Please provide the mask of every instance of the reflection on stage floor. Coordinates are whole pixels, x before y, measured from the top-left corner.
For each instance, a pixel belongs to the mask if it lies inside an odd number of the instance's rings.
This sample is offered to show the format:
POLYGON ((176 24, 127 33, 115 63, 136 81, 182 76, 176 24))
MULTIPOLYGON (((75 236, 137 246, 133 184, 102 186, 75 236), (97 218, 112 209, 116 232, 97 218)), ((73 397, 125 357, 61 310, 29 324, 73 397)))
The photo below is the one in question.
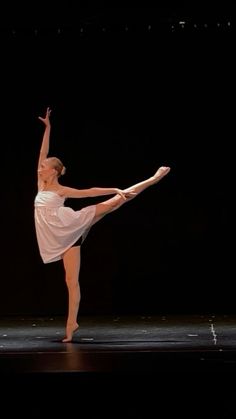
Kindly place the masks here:
POLYGON ((235 392, 234 385, 236 370, 236 316, 228 315, 172 315, 105 316, 81 316, 79 329, 71 343, 61 343, 64 336, 64 321, 61 317, 51 318, 38 318, 20 317, 2 318, 0 322, 0 369, 3 387, 3 398, 17 401, 8 405, 12 414, 21 413, 26 417, 42 417, 46 410, 52 414, 59 414, 64 410, 82 412, 92 418, 136 418, 159 417, 158 412, 189 418, 223 418, 236 417, 234 398, 235 392), (22 405, 22 398, 29 397, 34 400, 41 400, 34 411, 28 406, 22 405), (78 406, 74 405, 76 399, 78 406))

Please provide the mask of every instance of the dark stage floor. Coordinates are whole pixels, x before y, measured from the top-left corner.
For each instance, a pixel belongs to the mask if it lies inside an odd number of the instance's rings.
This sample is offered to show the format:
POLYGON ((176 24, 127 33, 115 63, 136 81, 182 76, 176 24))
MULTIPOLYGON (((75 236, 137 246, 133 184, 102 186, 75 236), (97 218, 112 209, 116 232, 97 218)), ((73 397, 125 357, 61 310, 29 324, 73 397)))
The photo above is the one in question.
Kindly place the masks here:
POLYGON ((68 412, 81 411, 91 418, 116 417, 142 418, 151 417, 169 417, 167 414, 191 418, 227 418, 236 417, 236 410, 234 406, 236 367, 236 316, 228 315, 173 315, 151 316, 123 316, 119 317, 105 316, 82 316, 80 320, 80 329, 74 337, 73 343, 61 343, 64 336, 64 318, 8 318, 0 320, 0 368, 5 397, 9 398, 13 394, 17 403, 10 406, 11 413, 18 413, 22 410, 25 416, 41 418, 48 402, 47 412, 59 413, 68 408, 68 412), (22 397, 28 399, 30 394, 30 400, 37 399, 37 412, 32 413, 22 402, 22 397))

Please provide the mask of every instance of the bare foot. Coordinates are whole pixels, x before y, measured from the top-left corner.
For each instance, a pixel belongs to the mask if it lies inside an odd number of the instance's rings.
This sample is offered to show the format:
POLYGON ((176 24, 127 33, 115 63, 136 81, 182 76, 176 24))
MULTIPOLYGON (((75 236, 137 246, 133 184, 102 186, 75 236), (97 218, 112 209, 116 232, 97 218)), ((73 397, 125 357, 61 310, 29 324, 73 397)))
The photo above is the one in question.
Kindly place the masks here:
POLYGON ((67 325, 66 330, 66 337, 61 341, 65 343, 70 342, 72 341, 73 333, 75 333, 79 328, 79 327, 78 323, 73 324, 75 325, 67 325))
POLYGON ((153 177, 156 182, 158 182, 160 180, 169 173, 170 169, 170 167, 162 166, 161 166, 154 175, 153 177))

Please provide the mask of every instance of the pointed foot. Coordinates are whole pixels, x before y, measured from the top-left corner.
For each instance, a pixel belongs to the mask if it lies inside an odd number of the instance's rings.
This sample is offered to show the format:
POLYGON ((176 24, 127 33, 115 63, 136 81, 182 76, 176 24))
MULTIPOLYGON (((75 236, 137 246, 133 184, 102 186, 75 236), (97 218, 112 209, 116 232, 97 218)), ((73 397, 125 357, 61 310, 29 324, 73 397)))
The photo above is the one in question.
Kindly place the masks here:
POLYGON ((154 177, 155 180, 158 181, 160 180, 169 173, 171 169, 170 168, 170 167, 163 166, 159 168, 153 177, 154 177))
POLYGON ((73 336, 74 333, 79 329, 79 325, 77 324, 72 326, 67 326, 66 329, 66 334, 65 338, 63 338, 62 342, 65 343, 72 342, 73 336))

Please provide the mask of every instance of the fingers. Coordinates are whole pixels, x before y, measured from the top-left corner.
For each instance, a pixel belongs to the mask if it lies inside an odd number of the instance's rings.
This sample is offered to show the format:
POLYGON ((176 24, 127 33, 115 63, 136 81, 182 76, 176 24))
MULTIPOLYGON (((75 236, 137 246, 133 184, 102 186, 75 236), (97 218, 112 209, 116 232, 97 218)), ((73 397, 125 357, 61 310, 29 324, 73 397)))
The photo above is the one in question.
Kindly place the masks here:
POLYGON ((123 192, 119 192, 119 194, 122 198, 123 199, 125 200, 126 198, 125 194, 123 192))
POLYGON ((48 107, 47 106, 46 114, 44 118, 40 116, 38 116, 38 120, 39 118, 42 122, 46 123, 47 119, 49 119, 51 113, 51 109, 48 107))

